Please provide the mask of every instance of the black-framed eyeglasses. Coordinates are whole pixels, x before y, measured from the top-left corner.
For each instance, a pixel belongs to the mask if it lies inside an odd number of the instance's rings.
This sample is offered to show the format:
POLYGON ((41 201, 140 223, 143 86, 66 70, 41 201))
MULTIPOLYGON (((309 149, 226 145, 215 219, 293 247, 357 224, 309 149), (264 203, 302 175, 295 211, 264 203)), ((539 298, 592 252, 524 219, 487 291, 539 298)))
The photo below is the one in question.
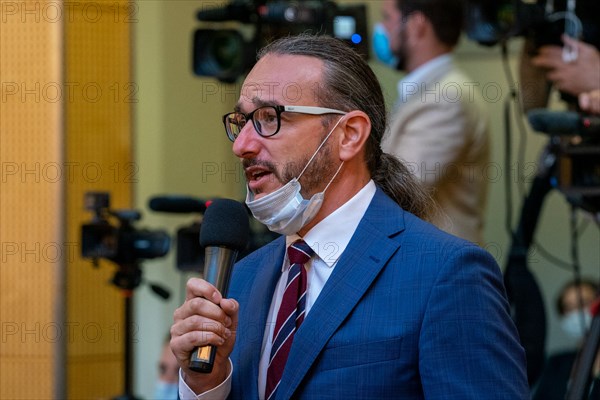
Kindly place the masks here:
POLYGON ((309 106, 300 106, 279 105, 275 106, 266 106, 260 107, 247 114, 240 112, 233 112, 223 115, 223 121, 227 136, 232 142, 236 140, 241 131, 248 121, 252 120, 255 129, 258 134, 263 137, 269 137, 278 133, 281 125, 281 113, 288 112, 316 115, 335 114, 345 115, 347 112, 339 110, 321 107, 309 106))

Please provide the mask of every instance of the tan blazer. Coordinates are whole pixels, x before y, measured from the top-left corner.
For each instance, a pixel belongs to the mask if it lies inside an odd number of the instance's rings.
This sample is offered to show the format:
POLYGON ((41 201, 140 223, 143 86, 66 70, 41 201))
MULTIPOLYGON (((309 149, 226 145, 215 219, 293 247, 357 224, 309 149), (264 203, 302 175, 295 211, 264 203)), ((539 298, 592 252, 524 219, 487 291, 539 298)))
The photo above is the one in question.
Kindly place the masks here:
POLYGON ((482 88, 450 63, 446 63, 427 75, 424 83, 404 83, 404 88, 415 93, 404 102, 399 102, 391 118, 391 128, 383 141, 383 149, 405 161, 413 173, 426 185, 433 189, 433 195, 443 211, 433 222, 441 229, 476 243, 483 244, 483 221, 489 180, 498 178, 498 171, 489 164, 489 134, 487 114, 481 93, 482 88))

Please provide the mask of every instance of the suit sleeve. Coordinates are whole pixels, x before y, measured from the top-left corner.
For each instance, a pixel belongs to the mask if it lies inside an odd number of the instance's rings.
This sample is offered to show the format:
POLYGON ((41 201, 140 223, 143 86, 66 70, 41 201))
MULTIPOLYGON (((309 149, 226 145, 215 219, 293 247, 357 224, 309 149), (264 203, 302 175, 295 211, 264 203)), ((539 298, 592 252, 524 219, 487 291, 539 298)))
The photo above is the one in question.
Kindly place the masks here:
POLYGON ((529 391, 527 382, 524 351, 519 342, 517 331, 511 319, 499 268, 491 256, 475 245, 455 251, 443 264, 429 297, 419 339, 419 367, 425 398, 466 399, 529 399, 529 391))

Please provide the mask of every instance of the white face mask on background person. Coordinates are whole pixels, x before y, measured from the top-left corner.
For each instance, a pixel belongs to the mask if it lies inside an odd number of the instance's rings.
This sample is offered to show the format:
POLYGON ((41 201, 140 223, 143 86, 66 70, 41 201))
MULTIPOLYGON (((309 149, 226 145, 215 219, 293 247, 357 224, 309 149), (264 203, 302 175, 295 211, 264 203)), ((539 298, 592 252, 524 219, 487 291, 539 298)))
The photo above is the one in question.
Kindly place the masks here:
POLYGON ((590 327, 592 318, 590 311, 586 309, 587 310, 577 310, 571 311, 565 314, 561 319, 560 323, 563 330, 568 336, 574 339, 579 340, 583 338, 590 327))
POLYGON ((340 171, 343 165, 343 161, 336 172, 322 192, 316 193, 308 200, 303 198, 301 193, 301 185, 299 180, 302 175, 339 124, 342 118, 341 117, 316 150, 299 175, 277 190, 264 196, 258 200, 254 200, 254 195, 247 186, 246 204, 256 219, 267 227, 270 231, 284 235, 291 235, 296 233, 313 219, 321 208, 324 198, 324 193, 340 171))
POLYGON ((163 381, 157 381, 153 397, 154 400, 176 400, 178 397, 178 383, 171 383, 163 381))

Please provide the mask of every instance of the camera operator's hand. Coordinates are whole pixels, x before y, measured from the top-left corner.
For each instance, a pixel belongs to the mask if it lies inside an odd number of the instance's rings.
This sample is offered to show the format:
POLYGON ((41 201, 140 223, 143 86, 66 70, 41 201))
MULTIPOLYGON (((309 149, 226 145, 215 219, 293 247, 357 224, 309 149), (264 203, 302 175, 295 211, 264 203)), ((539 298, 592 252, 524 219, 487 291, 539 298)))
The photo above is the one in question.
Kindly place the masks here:
POLYGON ((600 52, 594 46, 563 35, 562 39, 565 46, 569 46, 577 49, 577 58, 571 62, 565 62, 562 55, 564 50, 559 46, 544 46, 540 47, 538 53, 531 61, 535 67, 544 68, 546 71, 546 78, 554 83, 555 87, 561 91, 576 96, 581 93, 600 88, 600 52))
POLYGON ((235 330, 237 326, 239 304, 234 299, 225 299, 215 287, 206 281, 198 278, 193 278, 188 281, 186 288, 186 299, 183 305, 174 312, 174 323, 171 328, 171 337, 170 346, 178 361, 184 379, 190 388, 197 394, 205 392, 221 384, 228 376, 230 363, 228 359, 235 341, 235 330), (217 345, 217 350, 212 373, 198 373, 189 369, 189 357, 194 348, 210 344, 217 345))
POLYGON ((579 103, 579 107, 583 110, 582 111, 594 114, 600 114, 600 89, 599 89, 583 93, 579 95, 578 99, 579 103))

